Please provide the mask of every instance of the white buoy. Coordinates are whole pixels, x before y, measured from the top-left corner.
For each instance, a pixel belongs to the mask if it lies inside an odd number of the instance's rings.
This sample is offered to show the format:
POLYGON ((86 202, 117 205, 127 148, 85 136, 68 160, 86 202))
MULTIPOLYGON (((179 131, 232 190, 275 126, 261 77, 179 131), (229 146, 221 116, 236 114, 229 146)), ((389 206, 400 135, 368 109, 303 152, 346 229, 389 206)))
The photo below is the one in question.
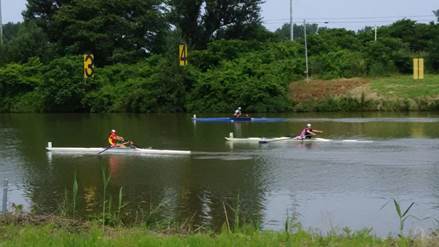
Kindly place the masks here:
POLYGON ((234 136, 233 132, 230 132, 229 135, 230 138, 234 138, 234 136))
POLYGON ((51 149, 52 147, 52 142, 48 142, 48 148, 51 149))
POLYGON ((196 114, 194 114, 193 117, 193 119, 196 119, 196 114))

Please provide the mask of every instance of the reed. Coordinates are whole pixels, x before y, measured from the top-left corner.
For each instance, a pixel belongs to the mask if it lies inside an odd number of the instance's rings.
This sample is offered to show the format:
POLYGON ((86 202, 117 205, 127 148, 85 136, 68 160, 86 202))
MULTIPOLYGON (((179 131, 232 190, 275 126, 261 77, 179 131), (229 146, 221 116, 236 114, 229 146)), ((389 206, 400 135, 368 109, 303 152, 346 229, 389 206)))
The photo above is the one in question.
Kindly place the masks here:
POLYGON ((72 212, 72 216, 75 217, 76 209, 77 205, 78 191, 78 185, 76 173, 75 173, 73 182, 72 191, 72 205, 73 203, 72 212))
POLYGON ((224 202, 221 204, 223 204, 223 208, 225 217, 225 221, 227 228, 227 232, 230 233, 231 233, 230 222, 229 224, 229 219, 226 207, 224 202))
POLYGON ((64 194, 63 201, 60 207, 59 206, 59 211, 60 215, 65 217, 68 216, 68 194, 67 187, 65 187, 64 190, 64 194))
POLYGON ((409 215, 408 214, 408 213, 413 206, 414 206, 415 202, 413 202, 408 206, 404 212, 402 212, 400 204, 396 199, 393 199, 394 204, 396 212, 398 216, 399 220, 399 236, 402 237, 403 235, 405 221, 411 216, 409 215))
POLYGON ((124 204, 123 201, 123 187, 124 186, 120 187, 118 197, 118 205, 117 209, 116 216, 119 221, 121 220, 121 213, 122 209, 128 204, 124 204))
MULTIPOLYGON (((108 175, 104 166, 101 166, 102 179, 103 185, 103 193, 102 212, 102 228, 106 227, 105 226, 106 220, 106 214, 107 190, 109 184, 111 180, 111 176, 109 174, 108 175)), ((111 209, 111 205, 110 203, 110 207, 111 209)))
MULTIPOLYGON (((190 218, 184 220, 180 223, 169 219, 163 218, 163 214, 166 209, 166 200, 162 200, 156 205, 149 203, 149 207, 146 211, 143 207, 139 207, 135 212, 134 222, 129 223, 129 225, 136 226, 142 225, 149 229, 157 231, 195 233, 210 231, 213 229, 201 226, 193 228, 191 224, 195 214, 190 218)), ((118 192, 117 205, 113 208, 113 196, 107 192, 111 177, 103 166, 101 168, 103 188, 102 203, 102 214, 100 218, 102 229, 105 230, 105 226, 120 226, 123 224, 122 211, 127 205, 123 200, 124 188, 120 187, 118 192)), ((241 205, 241 200, 238 193, 233 206, 223 201, 222 203, 225 220, 223 227, 224 232, 229 234, 258 232, 260 231, 256 225, 251 225, 242 218, 241 205)), ((76 174, 73 179, 72 193, 70 198, 66 187, 64 193, 64 200, 60 211, 61 217, 66 217, 70 216, 75 218, 78 204, 79 186, 76 174), (69 205, 69 197, 72 201, 69 205)), ((292 234, 300 233, 304 231, 299 220, 299 214, 295 211, 290 215, 287 210, 286 218, 284 224, 284 235, 288 241, 292 234)), ((404 210, 401 209, 401 204, 395 199, 393 199, 393 204, 399 220, 399 237, 403 239, 404 228, 406 220, 410 217, 417 218, 408 214, 412 208, 415 203, 413 202, 404 210)), ((343 229, 346 236, 352 236, 350 228, 343 229)), ((337 235, 337 231, 330 231, 328 235, 337 235)), ((387 204, 392 201, 388 201, 387 204)))

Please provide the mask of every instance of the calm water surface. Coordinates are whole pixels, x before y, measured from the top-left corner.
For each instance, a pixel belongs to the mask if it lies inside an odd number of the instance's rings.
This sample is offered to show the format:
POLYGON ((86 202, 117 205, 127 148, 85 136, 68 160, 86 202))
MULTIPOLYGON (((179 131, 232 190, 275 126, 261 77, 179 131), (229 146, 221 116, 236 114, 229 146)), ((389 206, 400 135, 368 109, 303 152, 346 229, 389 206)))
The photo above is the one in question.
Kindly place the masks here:
POLYGON ((438 227, 433 219, 439 219, 439 113, 404 114, 317 114, 275 115, 271 117, 287 117, 287 122, 271 123, 192 123, 190 115, 168 114, 164 115, 122 114, 95 115, 79 114, 0 114, 0 180, 9 179, 9 207, 12 203, 24 205, 26 209, 38 212, 55 212, 63 202, 65 188, 70 192, 74 175, 78 178, 80 190, 80 208, 82 215, 91 215, 100 210, 102 198, 101 166, 105 167, 112 176, 110 187, 113 198, 117 197, 119 188, 123 185, 125 201, 129 203, 125 210, 131 212, 162 206, 158 214, 163 218, 180 221, 191 218, 194 225, 218 228, 225 222, 223 203, 235 207, 239 203, 241 216, 258 224, 265 229, 281 230, 287 215, 296 215, 303 226, 323 232, 348 226, 355 230, 372 227, 376 234, 384 236, 398 231, 398 220, 391 200, 395 198, 401 202, 404 208, 412 202, 416 203, 410 213, 419 218, 430 217, 425 220, 410 219, 406 226, 413 231, 427 230, 438 227), (106 137, 110 129, 117 129, 121 135, 136 142, 138 146, 164 149, 191 150, 194 154, 187 156, 79 155, 49 155, 44 148, 50 140, 54 146, 79 147, 93 147, 106 146, 106 137), (231 144, 223 141, 230 131, 237 137, 263 136, 272 137, 296 134, 308 122, 312 122, 314 128, 325 131, 320 137, 339 140, 346 139, 370 140, 374 142, 356 143, 331 142, 309 143, 279 142, 261 145, 257 144, 231 144))

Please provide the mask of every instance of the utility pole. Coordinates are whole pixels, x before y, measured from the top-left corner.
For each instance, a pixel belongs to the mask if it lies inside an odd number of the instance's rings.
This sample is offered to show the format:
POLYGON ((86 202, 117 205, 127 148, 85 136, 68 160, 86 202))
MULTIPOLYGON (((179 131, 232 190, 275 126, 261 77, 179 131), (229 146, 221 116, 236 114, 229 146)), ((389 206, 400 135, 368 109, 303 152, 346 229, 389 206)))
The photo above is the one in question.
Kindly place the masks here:
POLYGON ((1 0, 0 1, 0 46, 3 46, 3 31, 2 16, 2 10, 1 6, 2 4, 1 0))
MULTIPOLYGON (((375 34, 374 39, 375 43, 377 40, 377 26, 375 26, 374 31, 375 34)), ((0 0, 0 1, 1 1, 2 0, 0 0)))
POLYGON ((305 48, 305 53, 306 69, 305 71, 306 75, 306 81, 310 80, 309 79, 309 72, 308 61, 308 57, 307 40, 306 24, 306 20, 303 21, 304 31, 305 48))
POLYGON ((293 14, 293 0, 290 0, 290 35, 291 41, 294 41, 294 31, 293 14))

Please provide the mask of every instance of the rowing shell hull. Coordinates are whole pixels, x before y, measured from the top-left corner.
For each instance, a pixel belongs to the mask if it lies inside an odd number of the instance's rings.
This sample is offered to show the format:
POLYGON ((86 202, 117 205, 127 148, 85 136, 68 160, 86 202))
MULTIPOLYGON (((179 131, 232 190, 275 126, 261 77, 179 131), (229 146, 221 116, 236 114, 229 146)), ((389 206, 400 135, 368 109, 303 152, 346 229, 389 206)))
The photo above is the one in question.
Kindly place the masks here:
POLYGON ((243 143, 260 143, 281 142, 285 141, 292 142, 332 142, 353 143, 371 143, 374 141, 364 140, 338 140, 321 138, 303 139, 294 138, 288 137, 266 138, 262 137, 238 138, 230 137, 225 137, 226 140, 230 142, 243 143))
POLYGON ((238 118, 230 117, 219 117, 213 118, 215 117, 209 118, 211 117, 208 117, 204 118, 192 118, 192 121, 197 122, 244 122, 282 122, 287 120, 283 118, 258 118, 242 117, 238 118))
POLYGON ((289 137, 285 137, 271 138, 258 137, 242 138, 237 138, 225 137, 226 140, 232 142, 251 143, 258 143, 262 141, 263 142, 283 141, 289 140, 293 138, 289 137))
MULTIPOLYGON (((149 149, 135 148, 110 148, 101 154, 152 154, 175 155, 190 155, 192 151, 172 150, 149 149)), ((68 154, 66 153, 79 154, 98 154, 107 148, 90 148, 68 147, 46 147, 46 150, 55 153, 61 153, 68 154)))

